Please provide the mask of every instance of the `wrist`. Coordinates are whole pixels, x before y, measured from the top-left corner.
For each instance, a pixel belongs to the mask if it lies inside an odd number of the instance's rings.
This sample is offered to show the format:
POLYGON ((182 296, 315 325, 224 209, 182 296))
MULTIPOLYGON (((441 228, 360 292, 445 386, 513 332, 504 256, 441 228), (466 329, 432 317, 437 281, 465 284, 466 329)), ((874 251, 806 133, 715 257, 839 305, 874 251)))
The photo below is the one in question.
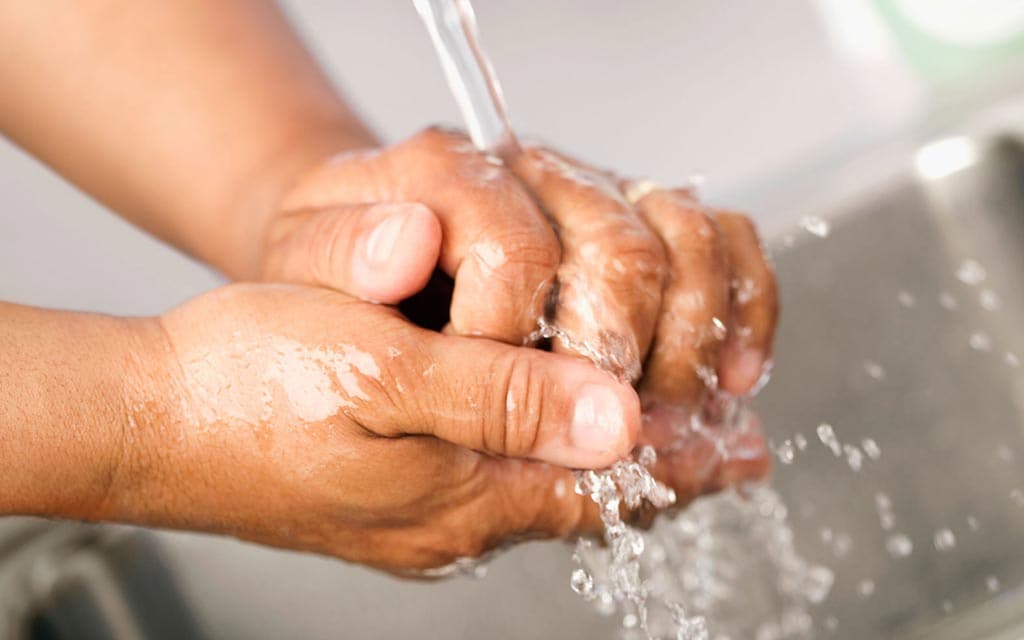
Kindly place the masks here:
POLYGON ((138 507, 149 502, 147 509, 159 507, 159 500, 154 500, 162 469, 171 458, 177 440, 169 435, 180 425, 175 416, 182 402, 179 369, 170 342, 159 318, 134 318, 118 320, 122 325, 119 350, 112 363, 117 368, 105 381, 102 392, 110 409, 109 422, 105 425, 106 437, 96 461, 98 468, 94 473, 103 479, 96 483, 85 513, 70 515, 88 520, 125 522, 144 524, 146 519, 138 507))
POLYGON ((0 304, 0 352, 4 353, 0 374, 0 465, 5 477, 0 489, 0 513, 88 519, 99 519, 110 494, 121 484, 120 477, 127 476, 137 437, 127 408, 141 400, 141 382, 150 361, 147 332, 152 321, 37 309, 18 305, 0 304))
POLYGON ((284 140, 239 183, 233 205, 229 206, 228 237, 235 244, 229 251, 208 261, 234 280, 259 280, 263 272, 263 262, 268 232, 287 195, 303 177, 339 153, 378 146, 378 140, 354 118, 350 117, 341 121, 319 126, 304 126, 289 135, 283 136, 284 140))

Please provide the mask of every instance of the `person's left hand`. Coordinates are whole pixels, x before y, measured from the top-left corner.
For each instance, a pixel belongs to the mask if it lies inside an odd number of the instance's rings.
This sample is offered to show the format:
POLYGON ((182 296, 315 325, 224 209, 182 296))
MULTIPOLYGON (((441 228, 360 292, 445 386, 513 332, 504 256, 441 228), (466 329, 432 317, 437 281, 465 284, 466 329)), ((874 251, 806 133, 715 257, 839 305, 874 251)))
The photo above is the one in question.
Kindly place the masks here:
MULTIPOLYGON (((424 288, 437 266, 455 283, 451 298, 433 298, 428 303, 451 312, 447 332, 483 336, 518 345, 531 338, 556 286, 554 351, 581 354, 638 386, 645 411, 647 441, 660 445, 689 423, 688 414, 698 411, 710 385, 740 396, 753 390, 770 360, 777 309, 775 280, 750 220, 742 215, 714 211, 701 204, 688 189, 663 189, 650 183, 625 180, 544 148, 530 146, 507 162, 477 151, 462 133, 429 129, 390 148, 340 155, 314 170, 292 188, 266 226, 261 277, 266 280, 316 284, 382 303, 399 303, 424 288)), ((762 446, 748 446, 744 453, 755 459, 767 456, 762 446)), ((686 455, 672 455, 685 466, 686 455)))

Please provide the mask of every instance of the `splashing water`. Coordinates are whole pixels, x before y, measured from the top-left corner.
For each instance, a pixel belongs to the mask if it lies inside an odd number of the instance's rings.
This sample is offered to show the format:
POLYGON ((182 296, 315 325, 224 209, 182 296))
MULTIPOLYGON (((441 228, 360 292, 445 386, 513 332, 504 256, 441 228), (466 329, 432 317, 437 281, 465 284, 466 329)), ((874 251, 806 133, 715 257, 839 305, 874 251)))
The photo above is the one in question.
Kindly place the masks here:
POLYGON ((963 283, 972 286, 978 285, 987 278, 987 271, 981 264, 972 259, 965 259, 959 266, 956 272, 956 278, 963 283))
POLYGON ((831 230, 829 222, 822 218, 817 216, 803 216, 799 222, 799 226, 809 233, 823 239, 828 236, 831 230))
MULTIPOLYGON (((578 542, 574 557, 580 565, 571 575, 569 586, 605 614, 620 611, 624 635, 634 637, 708 640, 712 626, 717 637, 768 637, 780 639, 808 637, 812 626, 807 604, 821 602, 830 591, 834 576, 828 568, 811 565, 796 554, 786 509, 778 495, 766 487, 753 488, 744 498, 734 491, 700 500, 674 518, 662 517, 649 532, 643 533, 624 522, 620 508, 635 509, 647 504, 661 510, 674 504, 677 496, 648 472, 657 458, 654 450, 646 446, 632 459, 622 460, 606 470, 577 472, 576 492, 590 497, 599 507, 607 547, 601 550, 585 539, 578 542)), ((442 62, 444 72, 477 148, 499 156, 513 154, 519 149, 493 68, 478 44, 474 14, 468 0, 414 0, 442 62)), ((685 423, 679 447, 700 438, 711 442, 718 463, 729 459, 753 420, 743 400, 716 394, 717 380, 713 371, 698 372, 712 393, 716 419, 710 424, 695 416, 685 423)), ((572 335, 545 318, 531 339, 554 339, 622 380, 634 381, 640 372, 636 349, 605 338, 615 333, 597 331, 598 344, 572 335)), ((807 216, 801 226, 815 236, 827 237, 830 227, 826 220, 807 216)), ((602 330, 601 316, 592 314, 591 329, 602 330)))
POLYGON ((948 528, 944 528, 937 531, 934 536, 934 546, 938 551, 943 552, 951 551, 956 545, 956 538, 954 533, 948 528))
POLYGON ((892 558, 903 558, 909 556, 913 551, 913 543, 909 537, 904 534, 894 534, 887 539, 886 544, 887 551, 892 558))

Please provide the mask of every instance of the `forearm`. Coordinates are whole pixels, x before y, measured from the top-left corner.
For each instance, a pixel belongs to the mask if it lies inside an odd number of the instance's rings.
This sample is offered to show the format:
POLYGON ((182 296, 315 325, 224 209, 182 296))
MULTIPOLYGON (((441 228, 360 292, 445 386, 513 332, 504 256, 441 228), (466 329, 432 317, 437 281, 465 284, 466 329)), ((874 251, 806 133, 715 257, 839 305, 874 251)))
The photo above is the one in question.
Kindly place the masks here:
POLYGON ((144 319, 119 319, 100 315, 44 310, 0 302, 0 467, 3 471, 3 482, 0 486, 0 514, 24 514, 91 519, 101 514, 110 489, 135 463, 136 440, 146 436, 130 416, 149 398, 159 397, 151 387, 160 376, 153 374, 159 369, 162 333, 156 321, 144 319))
POLYGON ((296 175, 335 151, 372 145, 375 139, 341 100, 273 3, 248 0, 137 2, 129 0, 86 0, 79 2, 16 0, 0 7, 0 80, 5 97, 0 103, 0 128, 12 139, 123 216, 234 277, 253 277, 261 240, 261 222, 296 175))

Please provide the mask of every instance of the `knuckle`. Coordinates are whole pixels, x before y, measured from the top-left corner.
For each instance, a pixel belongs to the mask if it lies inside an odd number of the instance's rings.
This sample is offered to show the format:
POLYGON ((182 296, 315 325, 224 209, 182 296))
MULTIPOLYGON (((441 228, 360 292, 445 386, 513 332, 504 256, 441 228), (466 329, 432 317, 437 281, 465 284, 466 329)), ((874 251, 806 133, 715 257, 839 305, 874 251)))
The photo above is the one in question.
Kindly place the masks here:
POLYGON ((547 278, 554 274, 561 260, 561 248, 553 232, 549 227, 536 224, 522 224, 503 232, 494 240, 493 245, 500 248, 504 260, 495 270, 511 278, 518 278, 525 275, 530 280, 547 278), (539 278, 533 278, 529 275, 540 271, 539 278))
POLYGON ((531 355, 521 355, 516 352, 511 352, 498 358, 493 365, 495 377, 502 382, 494 387, 498 392, 493 399, 496 408, 490 415, 500 416, 486 433, 491 450, 498 451, 513 457, 524 457, 534 450, 539 438, 545 393, 543 387, 542 377, 537 370, 535 359, 531 355))
POLYGON ((456 128, 439 125, 433 125, 423 129, 407 140, 408 144, 413 147, 424 148, 435 151, 450 150, 454 148, 470 148, 475 150, 469 137, 462 131, 456 128))
POLYGON ((611 275, 635 281, 638 276, 648 280, 662 281, 668 270, 668 258, 664 247, 659 239, 651 232, 633 225, 623 225, 616 229, 610 229, 609 240, 604 255, 611 275))

